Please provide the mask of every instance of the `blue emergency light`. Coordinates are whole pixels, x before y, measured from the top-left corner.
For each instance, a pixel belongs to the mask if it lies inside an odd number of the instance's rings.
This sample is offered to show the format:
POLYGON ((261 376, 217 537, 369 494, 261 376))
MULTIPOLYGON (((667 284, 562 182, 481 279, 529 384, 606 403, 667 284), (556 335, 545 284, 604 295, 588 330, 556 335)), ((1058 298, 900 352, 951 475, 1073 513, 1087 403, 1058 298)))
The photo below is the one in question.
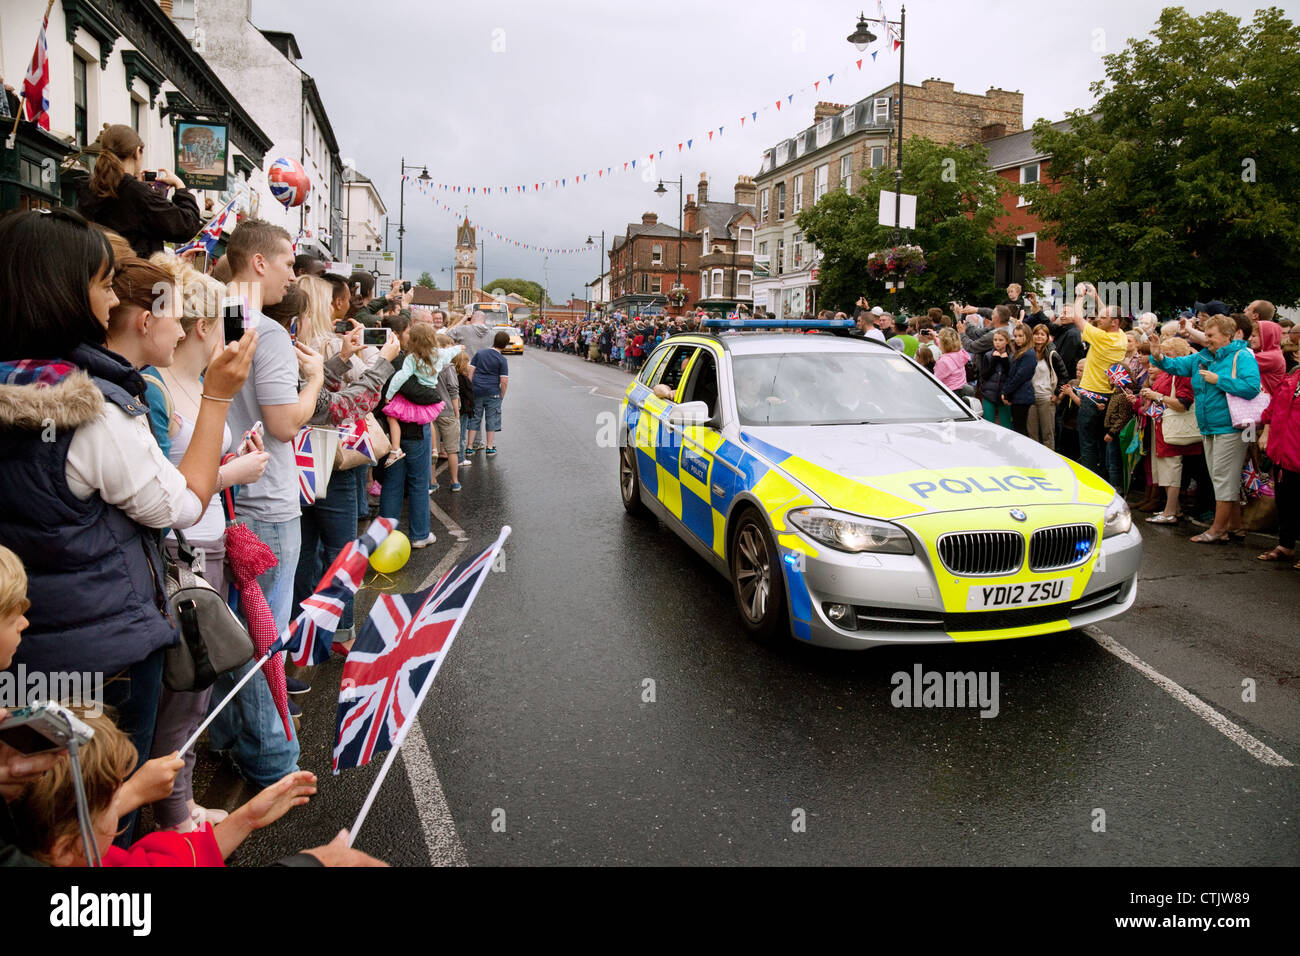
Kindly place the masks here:
POLYGON ((763 330, 774 331, 786 329, 853 329, 856 323, 852 319, 832 320, 737 319, 706 319, 701 323, 703 327, 742 330, 763 330))

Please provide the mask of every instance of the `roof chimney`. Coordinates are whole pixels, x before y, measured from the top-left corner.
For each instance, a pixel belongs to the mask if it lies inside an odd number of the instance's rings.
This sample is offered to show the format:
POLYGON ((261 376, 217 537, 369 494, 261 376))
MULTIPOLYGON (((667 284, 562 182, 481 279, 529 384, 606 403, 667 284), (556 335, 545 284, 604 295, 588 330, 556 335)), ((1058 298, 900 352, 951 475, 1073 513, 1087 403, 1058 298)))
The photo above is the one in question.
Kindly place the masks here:
POLYGON ((742 205, 755 206, 757 189, 752 176, 742 174, 738 176, 734 191, 734 203, 742 205))
POLYGON ((708 181, 706 172, 701 172, 697 190, 699 203, 704 204, 708 202, 708 181))
POLYGON ((644 212, 642 219, 642 224, 646 226, 652 226, 658 223, 658 217, 656 213, 652 212, 644 212))
POLYGON ((836 115, 847 109, 846 105, 823 101, 816 104, 814 112, 814 122, 818 122, 824 118, 836 115))
POLYGON ((697 231, 698 225, 698 208, 695 202, 695 198, 694 194, 687 194, 683 210, 683 224, 682 228, 684 232, 693 234, 697 231))

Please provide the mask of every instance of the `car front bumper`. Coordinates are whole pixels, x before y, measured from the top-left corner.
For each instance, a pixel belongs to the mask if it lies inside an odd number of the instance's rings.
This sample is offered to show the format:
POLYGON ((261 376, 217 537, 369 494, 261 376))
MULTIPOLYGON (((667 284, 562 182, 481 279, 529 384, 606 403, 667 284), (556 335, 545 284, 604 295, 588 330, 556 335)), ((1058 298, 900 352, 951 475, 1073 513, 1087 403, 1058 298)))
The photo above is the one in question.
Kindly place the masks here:
POLYGON ((954 577, 923 547, 910 555, 839 552, 794 533, 779 536, 795 636, 814 644, 845 649, 864 649, 876 646, 996 640, 1062 632, 1099 622, 1123 613, 1134 603, 1142 546, 1140 533, 1133 526, 1127 532, 1102 539, 1099 550, 1074 569, 996 577, 954 577), (1057 603, 990 611, 968 611, 954 596, 965 595, 970 587, 1047 580, 1062 577, 1071 578, 1070 598, 1057 603), (833 621, 827 613, 831 605, 842 605, 852 609, 845 619, 833 621))

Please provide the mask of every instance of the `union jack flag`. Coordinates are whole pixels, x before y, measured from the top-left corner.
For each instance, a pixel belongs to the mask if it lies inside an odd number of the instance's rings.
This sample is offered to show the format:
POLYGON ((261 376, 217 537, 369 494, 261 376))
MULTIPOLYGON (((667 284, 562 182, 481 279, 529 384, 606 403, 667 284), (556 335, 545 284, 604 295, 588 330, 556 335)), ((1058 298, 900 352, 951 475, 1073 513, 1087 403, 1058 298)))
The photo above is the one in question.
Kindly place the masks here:
POLYGON ((345 662, 339 700, 336 743, 333 761, 333 771, 367 765, 375 753, 399 747, 456 634, 510 529, 506 526, 495 543, 475 557, 452 568, 432 587, 412 594, 380 596, 345 662))
POLYGON ((312 428, 302 428, 293 441, 295 467, 297 471, 301 505, 308 506, 313 505, 317 497, 316 468, 312 445, 312 428))
POLYGON ((23 82, 23 118, 30 122, 35 122, 43 129, 50 130, 49 109, 49 101, 46 92, 50 77, 47 49, 46 31, 48 24, 48 7, 32 58, 23 82))
POLYGON ((216 245, 222 236, 225 223, 238 201, 238 196, 230 200, 203 228, 195 238, 175 251, 178 255, 192 251, 204 250, 210 255, 214 252, 216 245))
POLYGON ((348 425, 341 426, 339 430, 341 443, 344 448, 354 450, 366 455, 373 462, 377 462, 365 419, 361 418, 348 425))
POLYGON ((337 629, 347 600, 359 590, 372 553, 395 528, 395 519, 381 517, 375 520, 363 536, 345 546, 324 574, 315 591, 300 603, 301 611, 280 642, 296 666, 318 665, 328 660, 334 633, 337 629))

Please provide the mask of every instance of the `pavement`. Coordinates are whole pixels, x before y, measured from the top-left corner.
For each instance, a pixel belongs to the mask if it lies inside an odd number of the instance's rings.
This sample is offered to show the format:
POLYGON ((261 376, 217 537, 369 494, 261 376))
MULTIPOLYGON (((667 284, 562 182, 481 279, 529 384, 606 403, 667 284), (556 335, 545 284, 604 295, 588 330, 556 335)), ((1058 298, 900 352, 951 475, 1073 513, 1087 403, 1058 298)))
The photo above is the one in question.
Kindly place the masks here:
MULTIPOLYGON (((1136 606, 1100 628, 1016 641, 849 652, 751 642, 740 629, 729 584, 659 522, 625 516, 619 497, 613 420, 628 374, 532 348, 513 358, 498 457, 477 456, 454 496, 445 477, 430 504, 437 541, 390 579, 371 573, 359 598, 359 621, 381 589, 412 591, 492 542, 504 523, 513 527, 501 572, 489 575, 355 844, 394 865, 846 864, 1293 865, 1299 864, 1300 660, 1295 641, 1300 573, 1254 560, 1270 539, 1217 548, 1190 544, 1191 529, 1139 525, 1147 544, 1136 606), (996 672, 1000 699, 996 717, 982 718, 977 708, 893 707, 894 674, 923 670, 996 672)), ((381 764, 330 776, 340 658, 312 672, 313 692, 302 699, 302 766, 321 778, 313 803, 249 838, 231 862, 254 866, 326 841, 354 819, 381 764)), ((204 754, 197 777, 201 803, 231 806, 250 794, 204 754)))

